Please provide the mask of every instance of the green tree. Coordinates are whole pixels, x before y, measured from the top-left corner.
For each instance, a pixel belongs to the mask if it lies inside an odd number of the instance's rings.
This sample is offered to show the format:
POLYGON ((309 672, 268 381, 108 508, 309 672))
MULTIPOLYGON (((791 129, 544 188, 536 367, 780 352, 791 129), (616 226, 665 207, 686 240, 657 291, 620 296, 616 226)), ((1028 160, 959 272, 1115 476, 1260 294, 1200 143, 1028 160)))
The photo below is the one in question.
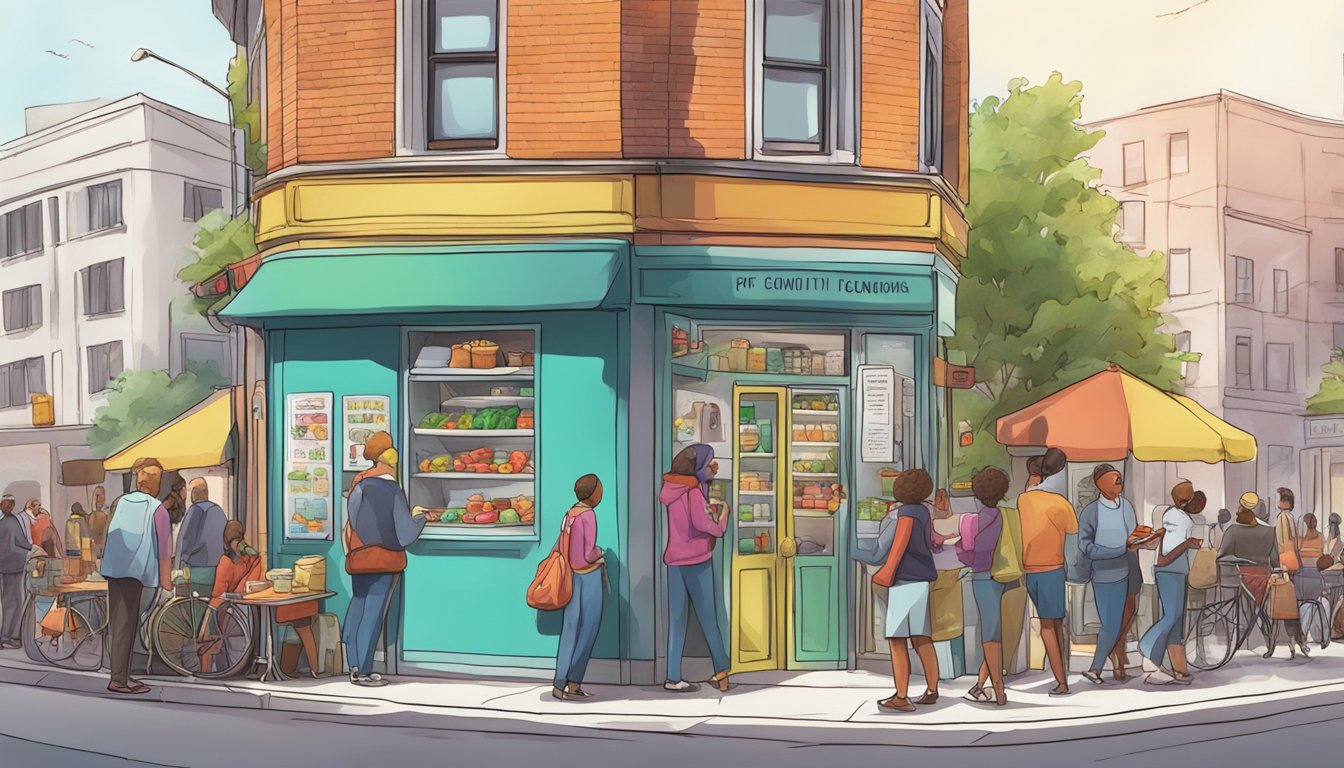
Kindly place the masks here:
POLYGON ((1307 413, 1312 414, 1335 414, 1344 413, 1344 350, 1337 349, 1332 352, 1331 360, 1321 367, 1325 375, 1317 392, 1307 400, 1307 413))
MULTIPOLYGON (((211 277, 226 267, 254 255, 257 251, 253 224, 246 214, 231 218, 223 209, 210 212, 199 221, 197 233, 193 240, 192 249, 197 257, 195 261, 178 272, 178 278, 191 286, 211 277)), ((193 296, 185 310, 203 315, 219 298, 201 299, 193 296)))
POLYGON ((110 456, 132 444, 178 416, 206 397, 215 387, 228 385, 228 381, 218 370, 214 363, 189 363, 186 371, 173 378, 164 370, 125 370, 113 383, 107 404, 97 409, 86 441, 98 457, 110 456))
POLYGON ((971 230, 958 291, 956 333, 948 345, 976 369, 978 388, 955 393, 955 418, 972 424, 973 445, 955 452, 953 474, 963 480, 977 467, 1004 462, 1006 453, 993 437, 996 420, 1093 374, 1112 361, 1162 389, 1172 390, 1178 386, 1182 356, 1175 352, 1173 336, 1160 331, 1164 319, 1158 308, 1166 300, 1165 255, 1155 252, 1142 256, 1114 238, 1118 203, 1097 189, 1100 172, 1083 157, 1104 135, 1081 127, 1081 83, 1067 83, 1055 72, 1044 85, 1029 87, 1023 78, 1010 82, 1007 99, 991 97, 978 104, 971 117, 971 197, 967 212, 971 230))
POLYGON ((267 148, 261 129, 260 103, 258 99, 249 104, 249 92, 248 63, 244 49, 240 47, 230 63, 227 79, 227 90, 232 106, 234 127, 243 130, 245 135, 244 161, 253 174, 259 175, 265 173, 267 158, 267 148))

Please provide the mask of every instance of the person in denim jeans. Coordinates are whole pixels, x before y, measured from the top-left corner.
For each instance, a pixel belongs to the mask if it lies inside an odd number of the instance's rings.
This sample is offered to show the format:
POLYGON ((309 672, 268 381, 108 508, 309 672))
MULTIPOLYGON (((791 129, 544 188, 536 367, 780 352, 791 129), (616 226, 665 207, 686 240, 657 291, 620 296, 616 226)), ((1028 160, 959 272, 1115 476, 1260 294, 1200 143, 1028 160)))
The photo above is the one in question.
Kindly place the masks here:
MULTIPOLYGON (((1079 545, 1081 555, 1090 563, 1093 594, 1101 625, 1092 664, 1084 674, 1085 679, 1097 685, 1102 684, 1101 672, 1108 657, 1121 637, 1124 626, 1125 605, 1129 594, 1131 545, 1129 539, 1137 524, 1136 513, 1131 503, 1122 496, 1123 478, 1119 470, 1108 464, 1101 464, 1093 471, 1093 480, 1101 496, 1085 508, 1079 519, 1079 545)), ((1127 679, 1123 669, 1116 667, 1116 679, 1127 679)))
POLYGON ((603 499, 603 486, 596 475, 589 474, 577 479, 574 488, 577 504, 569 510, 562 525, 568 525, 570 530, 569 551, 565 554, 573 571, 572 597, 563 612, 563 625, 557 651, 557 663, 553 683, 553 695, 556 699, 577 701, 588 700, 592 696, 581 688, 600 626, 603 607, 604 568, 605 564, 601 550, 596 546, 597 528, 595 509, 603 499))
POLYGON ((716 541, 723 536, 726 528, 727 510, 725 505, 711 505, 708 499, 709 483, 719 471, 712 447, 698 443, 683 450, 673 459, 671 472, 665 475, 659 501, 667 507, 669 536, 663 557, 668 576, 669 631, 665 690, 680 693, 694 692, 700 688, 697 683, 685 681, 682 676, 682 660, 688 621, 688 603, 694 610, 705 636, 715 673, 708 682, 723 691, 727 691, 730 662, 718 623, 719 607, 711 559, 716 541))

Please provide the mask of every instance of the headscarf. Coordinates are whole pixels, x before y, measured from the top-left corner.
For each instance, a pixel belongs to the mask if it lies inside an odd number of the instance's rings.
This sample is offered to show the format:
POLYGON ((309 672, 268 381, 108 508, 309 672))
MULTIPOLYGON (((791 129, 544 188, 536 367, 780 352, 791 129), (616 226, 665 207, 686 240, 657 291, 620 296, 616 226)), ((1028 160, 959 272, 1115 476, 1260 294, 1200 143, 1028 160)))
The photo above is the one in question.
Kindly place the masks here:
POLYGON ((700 488, 705 497, 709 499, 710 465, 714 460, 714 449, 708 445, 700 443, 692 446, 695 458, 695 477, 699 480, 700 488))

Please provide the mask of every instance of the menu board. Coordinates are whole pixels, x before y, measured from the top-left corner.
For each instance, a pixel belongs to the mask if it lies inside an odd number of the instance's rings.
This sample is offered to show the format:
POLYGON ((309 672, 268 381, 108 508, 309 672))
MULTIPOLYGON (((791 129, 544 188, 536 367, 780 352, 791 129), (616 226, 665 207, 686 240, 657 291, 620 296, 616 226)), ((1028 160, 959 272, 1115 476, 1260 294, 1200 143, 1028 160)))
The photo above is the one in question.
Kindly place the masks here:
POLYGON ((343 396, 342 411, 343 469, 351 471, 361 471, 372 467, 374 463, 363 458, 363 448, 369 437, 374 433, 380 431, 388 431, 389 421, 390 398, 386 396, 370 395, 343 396))
POLYGON ((285 417, 285 535, 286 539, 315 540, 331 540, 333 536, 333 512, 332 433, 333 393, 296 393, 287 395, 285 417))
POLYGON ((866 463, 891 462, 895 460, 895 369, 890 366, 865 366, 859 366, 861 430, 861 460, 866 463))

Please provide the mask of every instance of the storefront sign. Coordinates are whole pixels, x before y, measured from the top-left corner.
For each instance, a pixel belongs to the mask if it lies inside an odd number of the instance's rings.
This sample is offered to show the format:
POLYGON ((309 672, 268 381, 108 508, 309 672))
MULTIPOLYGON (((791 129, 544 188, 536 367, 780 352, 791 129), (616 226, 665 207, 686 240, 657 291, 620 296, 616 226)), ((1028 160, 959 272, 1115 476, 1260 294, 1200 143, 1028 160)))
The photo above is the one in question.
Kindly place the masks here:
POLYGON ((891 462, 895 460, 895 369, 890 366, 865 366, 859 366, 861 427, 861 461, 866 463, 891 462))
POLYGON ((1344 438, 1344 417, 1339 418, 1332 418, 1310 419, 1305 421, 1306 439, 1329 439, 1344 438))
POLYGON ((891 309, 932 311, 933 305, 933 281, 931 275, 903 275, 815 270, 764 269, 744 270, 695 270, 647 268, 640 271, 640 299, 644 301, 690 305, 727 305, 734 304, 796 306, 802 305, 820 308, 891 309))
POLYGON ((287 396, 284 427, 286 431, 284 468, 285 472, 285 539, 331 540, 334 528, 332 437, 333 393, 294 393, 287 396))
POLYGON ((374 463, 363 458, 363 448, 369 436, 375 432, 388 430, 390 405, 390 398, 386 396, 370 395, 343 396, 342 424, 343 452, 344 459, 343 468, 350 471, 359 471, 370 468, 374 463))

